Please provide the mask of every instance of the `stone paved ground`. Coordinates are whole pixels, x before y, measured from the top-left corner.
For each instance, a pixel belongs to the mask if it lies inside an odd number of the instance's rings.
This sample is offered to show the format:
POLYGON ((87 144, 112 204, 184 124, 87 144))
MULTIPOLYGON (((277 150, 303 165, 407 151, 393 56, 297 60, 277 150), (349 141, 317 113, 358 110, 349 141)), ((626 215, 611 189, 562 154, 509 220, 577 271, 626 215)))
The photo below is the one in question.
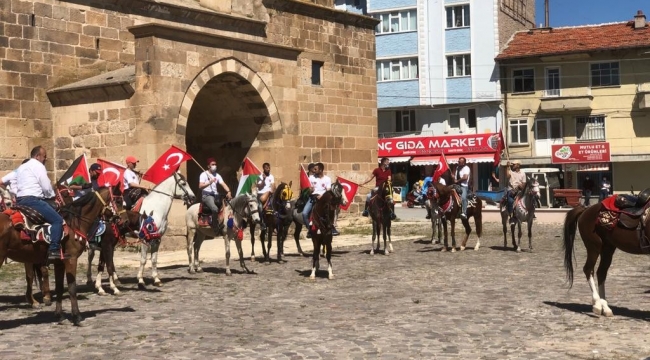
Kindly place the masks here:
MULTIPOLYGON (((579 272, 573 289, 568 291, 564 282, 560 225, 538 227, 535 252, 519 254, 503 250, 498 227, 489 223, 479 252, 443 253, 421 240, 395 242, 395 254, 369 256, 368 245, 337 249, 333 261, 336 279, 328 282, 325 271, 313 282, 307 278, 310 267, 310 259, 291 256, 285 264, 253 264, 257 274, 249 275, 236 272, 231 278, 224 275, 222 262, 204 264, 206 272, 189 276, 184 265, 161 268, 163 287, 138 291, 134 278, 124 277, 122 297, 98 296, 90 288, 82 286, 80 306, 85 318, 85 327, 52 324, 52 307, 34 311, 23 304, 24 284, 20 265, 11 264, 0 270, 0 359, 41 358, 125 359, 250 358, 297 359, 376 359, 420 358, 435 359, 640 359, 650 355, 648 339, 650 313, 647 257, 616 253, 609 279, 608 293, 615 318, 592 317, 588 287, 579 272)), ((578 240, 576 250, 580 269, 585 258, 582 243, 578 240)), ((66 299, 64 309, 71 306, 66 299)))

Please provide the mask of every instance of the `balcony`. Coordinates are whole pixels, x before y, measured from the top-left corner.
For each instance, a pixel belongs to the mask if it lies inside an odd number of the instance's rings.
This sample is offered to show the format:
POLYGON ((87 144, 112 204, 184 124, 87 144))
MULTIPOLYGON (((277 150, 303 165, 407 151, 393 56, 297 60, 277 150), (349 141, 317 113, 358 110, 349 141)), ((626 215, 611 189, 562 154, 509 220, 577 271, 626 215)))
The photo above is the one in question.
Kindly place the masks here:
POLYGON ((546 90, 544 92, 541 101, 540 110, 547 112, 567 111, 584 110, 592 110, 592 105, 593 97, 591 94, 591 89, 587 87, 581 88, 570 88, 559 90, 560 89, 546 90))
POLYGON ((639 104, 639 108, 642 109, 646 109, 650 108, 650 83, 642 83, 637 85, 637 93, 639 104))

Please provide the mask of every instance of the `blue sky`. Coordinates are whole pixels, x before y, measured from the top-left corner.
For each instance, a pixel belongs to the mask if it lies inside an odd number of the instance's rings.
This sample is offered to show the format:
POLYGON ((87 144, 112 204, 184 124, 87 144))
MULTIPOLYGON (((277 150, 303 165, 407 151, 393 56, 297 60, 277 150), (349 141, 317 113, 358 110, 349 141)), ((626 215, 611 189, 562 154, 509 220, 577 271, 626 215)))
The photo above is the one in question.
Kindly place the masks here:
MULTIPOLYGON (((642 10, 650 20, 650 1, 646 0, 549 0, 550 16, 550 26, 553 27, 594 24, 632 20, 634 15, 638 10, 642 10)), ((536 0, 536 20, 537 26, 544 23, 544 0, 536 0)))

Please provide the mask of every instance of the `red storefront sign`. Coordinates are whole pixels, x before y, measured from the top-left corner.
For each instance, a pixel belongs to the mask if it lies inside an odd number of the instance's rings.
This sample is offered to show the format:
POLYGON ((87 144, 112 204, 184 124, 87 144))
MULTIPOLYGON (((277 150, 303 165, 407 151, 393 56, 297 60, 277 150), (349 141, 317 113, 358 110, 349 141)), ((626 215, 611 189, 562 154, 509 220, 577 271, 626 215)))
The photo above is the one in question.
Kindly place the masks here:
POLYGON ((427 137, 413 137, 385 138, 379 139, 378 146, 378 157, 401 156, 438 155, 442 153, 449 154, 490 153, 494 153, 498 147, 499 134, 495 133, 488 133, 484 134, 462 135, 427 137))
POLYGON ((587 143, 565 144, 552 145, 552 164, 577 163, 611 162, 611 155, 609 143, 605 142, 600 142, 598 143, 587 143))

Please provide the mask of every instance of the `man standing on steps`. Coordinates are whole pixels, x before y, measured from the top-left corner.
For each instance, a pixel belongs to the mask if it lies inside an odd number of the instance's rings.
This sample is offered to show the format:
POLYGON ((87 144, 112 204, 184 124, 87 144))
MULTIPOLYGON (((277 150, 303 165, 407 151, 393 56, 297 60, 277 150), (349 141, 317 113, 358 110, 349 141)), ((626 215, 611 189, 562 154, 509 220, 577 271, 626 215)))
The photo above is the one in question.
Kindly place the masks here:
MULTIPOLYGON (((362 216, 366 217, 369 215, 368 210, 369 203, 373 192, 379 191, 385 181, 392 180, 392 174, 389 165, 390 161, 386 156, 380 159, 380 164, 378 168, 374 169, 369 179, 362 183, 361 186, 365 185, 374 179, 376 180, 376 185, 374 189, 368 194, 366 199, 365 206, 362 216)), ((396 216, 391 210, 391 220, 395 220, 396 216)))

